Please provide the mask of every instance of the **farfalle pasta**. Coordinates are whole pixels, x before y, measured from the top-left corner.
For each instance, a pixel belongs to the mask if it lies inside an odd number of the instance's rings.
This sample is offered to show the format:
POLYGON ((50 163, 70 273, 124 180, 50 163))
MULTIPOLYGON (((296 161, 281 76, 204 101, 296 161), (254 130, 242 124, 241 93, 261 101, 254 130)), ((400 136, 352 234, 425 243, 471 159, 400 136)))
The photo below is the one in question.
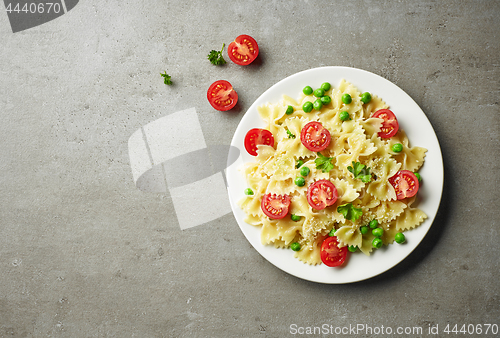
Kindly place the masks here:
POLYGON ((254 143, 250 146, 256 154, 254 162, 247 163, 241 170, 246 179, 249 193, 238 203, 246 215, 245 221, 251 225, 261 227, 261 242, 266 245, 273 245, 277 248, 293 248, 296 259, 312 265, 322 264, 322 245, 325 239, 335 235, 339 248, 349 247, 350 251, 359 250, 368 255, 380 244, 392 244, 401 232, 415 228, 428 217, 417 206, 415 192, 410 191, 414 184, 418 191, 418 184, 408 179, 424 164, 426 149, 411 145, 404 131, 391 129, 391 113, 381 114, 390 108, 382 99, 371 93, 368 99, 352 84, 342 80, 338 85, 312 92, 305 90, 296 100, 284 95, 278 103, 271 103, 258 107, 258 111, 265 124, 263 129, 271 133, 273 137, 253 136, 254 143), (377 230, 368 227, 375 222, 377 230))

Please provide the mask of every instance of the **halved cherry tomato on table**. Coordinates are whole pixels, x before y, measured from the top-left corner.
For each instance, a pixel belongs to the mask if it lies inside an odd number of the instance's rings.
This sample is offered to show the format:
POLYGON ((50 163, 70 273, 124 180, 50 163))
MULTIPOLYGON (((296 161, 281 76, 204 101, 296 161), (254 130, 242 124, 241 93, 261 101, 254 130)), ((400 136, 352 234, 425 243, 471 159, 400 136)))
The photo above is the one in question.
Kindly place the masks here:
POLYGON ((384 120, 382 124, 381 131, 377 134, 382 138, 389 138, 395 135, 399 128, 399 124, 396 117, 392 111, 388 109, 380 109, 374 113, 372 117, 379 118, 384 120))
POLYGON ((259 48, 257 42, 251 36, 245 35, 239 35, 234 41, 229 44, 228 49, 228 55, 231 60, 235 63, 239 65, 247 65, 254 61, 257 57, 259 52, 259 48))
POLYGON ((336 188, 334 184, 329 180, 323 179, 324 180, 319 180, 310 185, 307 191, 307 198, 309 205, 313 208, 317 210, 321 210, 329 206, 333 205, 336 201, 338 197, 338 193, 336 188))
POLYGON ((264 129, 255 128, 248 131, 245 137, 244 144, 247 151, 250 155, 257 156, 257 145, 268 145, 274 147, 274 137, 272 133, 268 130, 264 129))
POLYGON ((261 203, 261 208, 265 215, 273 219, 280 219, 284 217, 288 214, 289 207, 291 202, 289 195, 279 195, 268 193, 263 196, 261 203))
POLYGON ((321 151, 327 148, 331 140, 331 136, 328 130, 319 122, 312 121, 306 124, 303 128, 301 132, 301 141, 304 146, 308 149, 312 151, 317 152, 321 151))
POLYGON ((393 176, 389 178, 389 181, 394 188, 396 193, 397 199, 400 200, 405 198, 412 197, 416 194, 419 188, 419 184, 418 179, 414 173, 410 171, 406 170, 399 171, 393 176))
POLYGON ((326 265, 330 267, 334 267, 342 265, 346 260, 348 248, 345 246, 341 248, 338 247, 338 242, 337 237, 333 236, 334 237, 327 237, 323 242, 321 248, 320 255, 322 262, 326 265))
POLYGON ((221 111, 226 111, 234 107, 238 100, 238 95, 229 82, 224 80, 218 80, 212 84, 209 88, 207 92, 207 96, 208 100, 214 109, 221 111))

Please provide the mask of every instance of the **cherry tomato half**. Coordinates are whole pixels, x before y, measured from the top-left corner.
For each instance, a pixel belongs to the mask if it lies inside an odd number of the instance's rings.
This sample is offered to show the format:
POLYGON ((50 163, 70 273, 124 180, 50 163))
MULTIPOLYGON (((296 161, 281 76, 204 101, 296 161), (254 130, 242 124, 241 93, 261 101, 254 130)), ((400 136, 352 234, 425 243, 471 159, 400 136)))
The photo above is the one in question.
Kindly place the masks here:
POLYGON ((259 48, 257 42, 251 36, 245 35, 239 35, 234 41, 229 44, 228 49, 228 55, 231 60, 235 63, 239 65, 247 65, 254 61, 257 57, 259 52, 259 48))
POLYGON ((321 210, 329 206, 333 205, 336 201, 338 197, 338 193, 336 187, 331 181, 325 179, 323 180, 319 180, 315 182, 308 187, 307 194, 307 198, 309 205, 313 208, 317 210, 321 210))
POLYGON ((342 265, 345 261, 347 256, 347 252, 348 250, 347 246, 340 248, 338 246, 338 241, 336 235, 331 237, 327 237, 323 242, 321 248, 320 255, 322 262, 326 265, 330 267, 334 267, 342 265))
POLYGON ((224 80, 218 80, 212 84, 209 88, 207 92, 207 96, 208 100, 214 109, 221 111, 226 111, 234 107, 238 100, 238 95, 229 82, 224 80))
POLYGON ((416 194, 419 188, 419 184, 418 179, 414 173, 410 171, 406 170, 399 171, 393 176, 389 178, 389 181, 394 188, 396 193, 397 199, 400 200, 405 198, 412 197, 416 194))
POLYGON ((304 146, 308 149, 312 151, 317 152, 321 151, 327 148, 331 140, 331 136, 329 131, 319 122, 314 121, 306 124, 303 128, 301 132, 301 141, 304 146))
POLYGON ((255 128, 248 131, 245 137, 244 144, 247 151, 250 155, 257 156, 257 145, 268 145, 274 147, 274 137, 272 133, 268 130, 264 129, 255 128))
POLYGON ((395 135, 399 128, 399 124, 396 117, 392 111, 388 109, 382 109, 375 112, 372 117, 379 118, 384 120, 382 124, 381 131, 377 134, 382 138, 389 138, 395 135))
POLYGON ((261 203, 261 208, 265 215, 273 219, 280 219, 284 217, 288 214, 289 207, 291 202, 289 195, 279 195, 268 193, 263 196, 261 203))

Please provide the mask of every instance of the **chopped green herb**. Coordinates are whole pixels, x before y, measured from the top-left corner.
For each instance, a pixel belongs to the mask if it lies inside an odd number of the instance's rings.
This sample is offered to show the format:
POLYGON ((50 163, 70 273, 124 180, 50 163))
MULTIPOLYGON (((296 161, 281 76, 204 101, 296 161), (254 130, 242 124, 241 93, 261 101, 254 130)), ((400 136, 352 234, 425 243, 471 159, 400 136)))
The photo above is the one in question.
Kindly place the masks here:
POLYGON ((221 50, 222 51, 219 51, 211 50, 209 54, 208 53, 208 58, 211 63, 215 65, 222 65, 226 63, 226 62, 223 57, 222 52, 224 49, 225 45, 223 42, 223 46, 221 50))
POLYGON ((164 79, 164 83, 167 85, 172 85, 173 82, 171 80, 171 76, 167 74, 166 75, 166 71, 162 74, 161 72, 160 74, 164 79))
POLYGON ((291 130, 286 130, 287 134, 288 134, 288 138, 296 138, 296 136, 289 131, 291 130))
POLYGON ((337 207, 337 212, 341 213, 344 217, 345 218, 349 220, 354 221, 361 217, 362 215, 362 210, 361 208, 357 208, 352 205, 352 203, 348 203, 337 207))
POLYGON ((324 173, 328 172, 334 168, 334 166, 332 162, 330 161, 334 158, 330 158, 323 155, 319 152, 317 153, 318 157, 315 159, 316 169, 321 169, 324 173))
POLYGON ((352 165, 354 166, 348 166, 347 169, 353 174, 355 179, 360 179, 365 183, 369 183, 371 180, 370 168, 365 165, 360 163, 361 162, 354 162, 353 160, 352 165))

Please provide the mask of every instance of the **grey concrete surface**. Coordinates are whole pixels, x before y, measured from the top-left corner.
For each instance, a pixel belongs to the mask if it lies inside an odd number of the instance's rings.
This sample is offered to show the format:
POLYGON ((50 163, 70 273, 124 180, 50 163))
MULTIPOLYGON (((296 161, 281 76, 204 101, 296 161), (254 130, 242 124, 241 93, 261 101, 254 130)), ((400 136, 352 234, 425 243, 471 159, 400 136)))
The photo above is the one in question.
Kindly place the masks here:
MULTIPOLYGON (((270 337, 315 336, 292 334, 290 325, 347 327, 359 324, 382 327, 423 327, 423 334, 391 335, 403 337, 448 336, 442 332, 447 324, 500 324, 498 203, 499 197, 499 109, 500 1, 246 1, 105 1, 87 0, 54 21, 13 35, 6 14, 0 14, 0 184, 0 337, 270 337), (168 113, 192 107, 198 110, 207 144, 229 144, 240 119, 254 100, 269 87, 292 73, 319 66, 346 66, 364 69, 380 75, 400 86, 419 104, 430 120, 441 143, 445 168, 445 189, 437 219, 423 242, 407 259, 379 277, 350 285, 325 285, 302 281, 272 266, 250 246, 230 214, 201 226, 180 231, 169 195, 142 193, 133 185, 126 141, 136 129, 168 113), (230 62, 219 69, 205 59, 208 52, 232 41, 239 34, 253 35, 260 45, 260 63, 242 68, 230 62), (206 99, 206 88, 217 78, 230 79, 239 94, 240 109, 222 114, 211 109, 206 99), (158 74, 167 70, 176 84, 167 88, 158 74), (439 325, 440 335, 427 334, 429 326, 439 325)), ((322 336, 383 337, 389 334, 343 333, 322 336)))

